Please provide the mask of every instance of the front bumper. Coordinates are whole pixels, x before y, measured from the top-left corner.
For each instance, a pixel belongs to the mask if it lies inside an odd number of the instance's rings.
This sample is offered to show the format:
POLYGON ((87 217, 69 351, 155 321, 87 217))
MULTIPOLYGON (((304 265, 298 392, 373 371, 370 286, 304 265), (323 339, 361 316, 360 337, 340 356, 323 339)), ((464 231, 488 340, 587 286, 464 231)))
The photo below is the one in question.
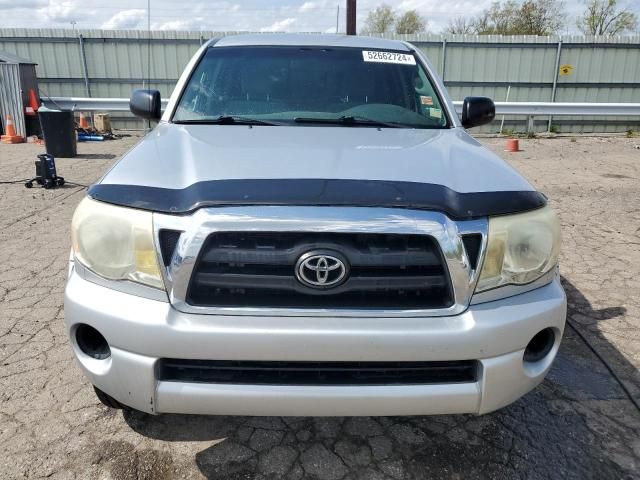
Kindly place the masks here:
POLYGON ((147 413, 183 413, 239 415, 353 416, 360 415, 413 415, 467 413, 483 414, 500 408, 516 400, 542 381, 555 358, 565 324, 566 298, 557 276, 548 285, 513 297, 472 306, 457 316, 416 318, 284 317, 189 314, 176 311, 169 303, 140 297, 110 289, 85 280, 72 269, 65 292, 65 320, 75 355, 88 378, 96 386, 122 403, 147 413), (480 369, 477 382, 426 385, 358 386, 236 385, 157 381, 157 363, 160 358, 215 360, 330 361, 406 361, 479 360, 480 369), (75 328, 81 323, 92 325, 106 338, 111 348, 111 357, 106 360, 94 360, 80 351, 74 337, 75 328), (555 345, 543 359, 534 363, 523 363, 524 349, 535 334, 547 327, 554 329, 555 345))

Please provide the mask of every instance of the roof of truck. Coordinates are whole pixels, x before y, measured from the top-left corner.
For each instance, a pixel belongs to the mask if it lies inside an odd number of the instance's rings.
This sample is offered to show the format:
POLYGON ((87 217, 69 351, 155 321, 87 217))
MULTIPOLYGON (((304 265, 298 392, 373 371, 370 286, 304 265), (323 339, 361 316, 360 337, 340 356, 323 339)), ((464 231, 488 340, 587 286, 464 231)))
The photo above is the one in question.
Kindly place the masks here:
POLYGON ((402 41, 370 37, 328 34, 243 34, 224 37, 215 43, 214 47, 241 46, 316 46, 339 47, 370 48, 406 51, 410 51, 407 45, 402 41))

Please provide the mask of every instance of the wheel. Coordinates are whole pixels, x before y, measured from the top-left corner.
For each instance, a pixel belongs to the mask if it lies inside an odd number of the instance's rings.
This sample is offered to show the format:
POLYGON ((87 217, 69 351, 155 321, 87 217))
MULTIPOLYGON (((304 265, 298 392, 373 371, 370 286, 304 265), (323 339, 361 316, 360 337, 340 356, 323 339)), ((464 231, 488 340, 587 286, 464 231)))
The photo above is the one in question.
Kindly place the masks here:
POLYGON ((65 182, 64 178, 60 177, 59 176, 56 180, 57 186, 62 186, 66 183, 65 182))
POLYGON ((33 186, 33 182, 31 181, 27 182, 25 184, 26 189, 27 188, 32 188, 33 186))
POLYGON ((46 189, 50 189, 55 187, 55 183, 51 180, 50 179, 46 179, 43 184, 44 188, 46 189))
POLYGON ((131 408, 123 404, 122 404, 112 397, 94 386, 94 390, 98 398, 102 404, 110 408, 124 410, 128 411, 132 410, 131 408))

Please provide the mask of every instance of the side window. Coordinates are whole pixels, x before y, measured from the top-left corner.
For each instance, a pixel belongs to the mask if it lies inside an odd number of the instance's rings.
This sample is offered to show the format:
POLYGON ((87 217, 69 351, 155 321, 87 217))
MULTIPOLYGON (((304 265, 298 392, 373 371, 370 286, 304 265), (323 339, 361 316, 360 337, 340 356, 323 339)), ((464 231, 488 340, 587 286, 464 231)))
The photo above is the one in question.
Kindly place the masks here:
POLYGON ((438 121, 442 125, 446 125, 446 119, 441 105, 434 89, 425 72, 422 68, 417 68, 414 80, 414 85, 416 97, 416 102, 420 111, 420 113, 434 121, 438 121))

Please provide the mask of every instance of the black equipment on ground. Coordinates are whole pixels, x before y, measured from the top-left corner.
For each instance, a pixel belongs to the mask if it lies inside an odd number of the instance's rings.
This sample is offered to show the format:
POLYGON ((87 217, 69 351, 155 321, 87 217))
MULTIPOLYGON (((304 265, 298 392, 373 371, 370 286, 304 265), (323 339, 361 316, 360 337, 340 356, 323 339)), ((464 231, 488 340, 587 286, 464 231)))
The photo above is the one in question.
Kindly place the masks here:
POLYGON ((71 158, 77 156, 77 147, 74 115, 74 111, 54 111, 41 109, 38 113, 45 143, 45 151, 49 154, 59 158, 71 158))
POLYGON ((63 177, 57 175, 54 156, 48 154, 40 154, 35 162, 36 170, 36 176, 25 183, 25 188, 32 188, 34 182, 42 186, 46 189, 56 188, 65 184, 65 181, 63 177))

